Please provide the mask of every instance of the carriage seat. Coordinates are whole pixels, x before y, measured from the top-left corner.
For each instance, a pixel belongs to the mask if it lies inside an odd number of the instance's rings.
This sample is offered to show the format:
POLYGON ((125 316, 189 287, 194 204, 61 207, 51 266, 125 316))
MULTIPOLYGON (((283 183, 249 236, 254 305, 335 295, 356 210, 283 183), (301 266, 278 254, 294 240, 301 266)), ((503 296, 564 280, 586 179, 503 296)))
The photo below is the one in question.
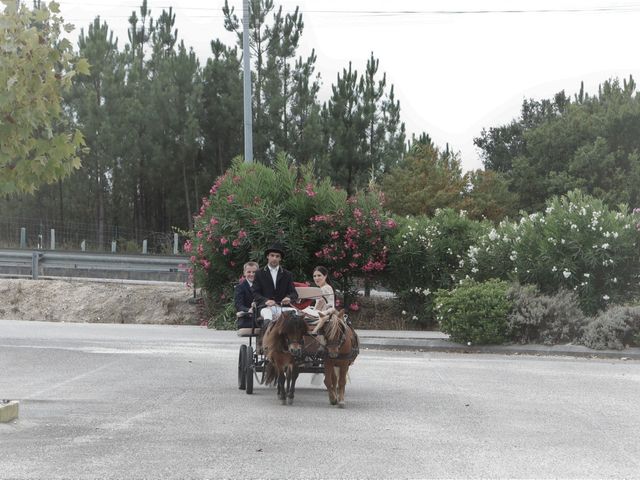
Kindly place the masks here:
POLYGON ((258 336, 261 330, 260 326, 261 326, 264 320, 260 317, 256 317, 254 313, 246 312, 237 312, 236 317, 237 331, 237 335, 241 337, 247 337, 258 336))
POLYGON ((256 337, 260 335, 261 329, 257 327, 255 328, 238 328, 237 331, 237 335, 240 337, 256 337))

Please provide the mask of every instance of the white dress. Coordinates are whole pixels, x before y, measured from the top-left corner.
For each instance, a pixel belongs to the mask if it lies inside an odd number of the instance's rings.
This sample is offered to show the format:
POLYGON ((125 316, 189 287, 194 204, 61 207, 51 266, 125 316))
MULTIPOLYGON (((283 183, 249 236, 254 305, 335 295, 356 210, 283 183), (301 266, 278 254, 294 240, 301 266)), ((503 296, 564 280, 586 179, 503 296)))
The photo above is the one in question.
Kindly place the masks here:
POLYGON ((322 297, 316 300, 315 306, 316 310, 323 311, 323 312, 333 308, 335 308, 335 296, 333 288, 330 285, 326 284, 321 288, 322 292, 322 297))

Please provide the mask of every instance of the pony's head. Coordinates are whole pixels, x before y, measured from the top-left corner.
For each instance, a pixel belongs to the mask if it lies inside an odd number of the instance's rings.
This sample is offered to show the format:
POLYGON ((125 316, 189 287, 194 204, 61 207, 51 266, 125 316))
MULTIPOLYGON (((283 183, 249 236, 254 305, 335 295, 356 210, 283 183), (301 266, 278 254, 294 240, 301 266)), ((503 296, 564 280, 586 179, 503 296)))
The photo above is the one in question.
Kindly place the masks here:
POLYGON ((280 316, 273 327, 282 340, 285 345, 282 345, 295 357, 302 355, 303 345, 303 337, 307 330, 306 322, 304 321, 304 317, 297 315, 295 311, 284 311, 280 316))
POLYGON ((344 316, 344 311, 343 309, 338 312, 333 312, 326 323, 324 329, 324 333, 326 344, 327 353, 330 358, 337 358, 343 348, 347 339, 347 325, 344 316))

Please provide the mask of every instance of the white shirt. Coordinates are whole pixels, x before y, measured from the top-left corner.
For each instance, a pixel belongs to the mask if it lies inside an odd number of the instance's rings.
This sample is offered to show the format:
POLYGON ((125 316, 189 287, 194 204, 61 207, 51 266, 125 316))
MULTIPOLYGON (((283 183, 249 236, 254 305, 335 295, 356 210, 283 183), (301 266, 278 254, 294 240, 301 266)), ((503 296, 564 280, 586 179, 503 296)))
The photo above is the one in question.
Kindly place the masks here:
POLYGON ((268 266, 273 280, 274 288, 276 287, 276 283, 278 271, 279 271, 279 267, 273 268, 270 266, 268 266))

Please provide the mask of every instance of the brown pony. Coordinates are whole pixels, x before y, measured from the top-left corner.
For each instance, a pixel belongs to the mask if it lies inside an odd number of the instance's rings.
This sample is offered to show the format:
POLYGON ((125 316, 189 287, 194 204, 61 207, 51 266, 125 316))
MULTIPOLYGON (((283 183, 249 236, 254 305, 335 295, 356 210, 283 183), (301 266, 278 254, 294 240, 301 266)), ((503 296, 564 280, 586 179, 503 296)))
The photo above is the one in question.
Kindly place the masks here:
POLYGON ((357 334, 353 328, 347 323, 344 317, 344 309, 339 312, 331 314, 328 321, 323 321, 323 326, 326 352, 325 367, 325 378, 324 383, 327 388, 331 405, 336 405, 340 408, 345 408, 344 395, 347 376, 349 368, 359 353, 359 339, 357 334))
POLYGON ((292 310, 282 313, 276 321, 272 322, 263 339, 263 345, 268 362, 265 368, 265 385, 277 384, 277 394, 283 405, 287 404, 292 405, 294 396, 296 379, 299 373, 297 363, 302 354, 303 335, 306 333, 307 327, 303 317, 297 315, 292 310))

